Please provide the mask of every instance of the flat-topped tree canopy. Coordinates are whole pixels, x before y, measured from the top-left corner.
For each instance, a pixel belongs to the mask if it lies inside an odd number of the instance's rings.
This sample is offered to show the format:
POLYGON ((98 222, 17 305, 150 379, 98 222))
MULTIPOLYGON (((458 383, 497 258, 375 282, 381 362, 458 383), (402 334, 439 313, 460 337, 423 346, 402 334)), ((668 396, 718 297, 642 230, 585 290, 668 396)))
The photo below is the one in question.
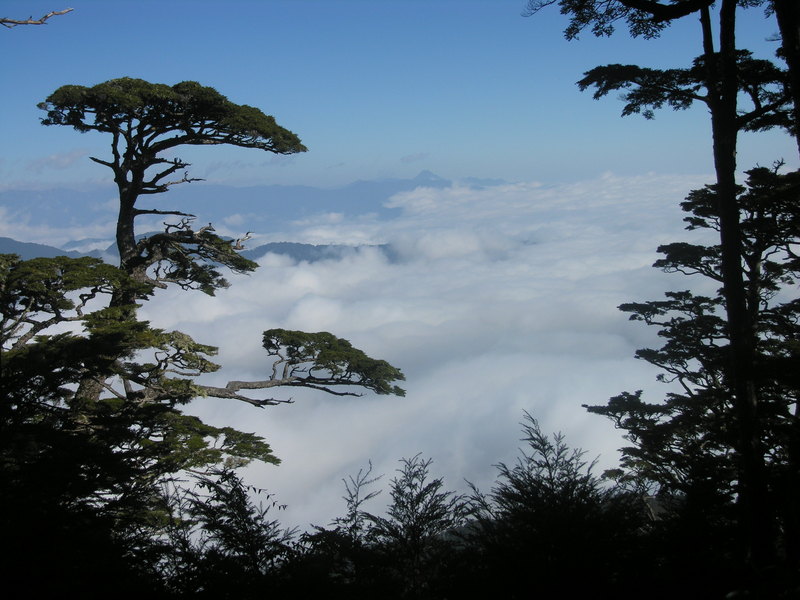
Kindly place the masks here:
POLYGON ((170 86, 132 78, 118 78, 94 86, 66 85, 54 91, 39 107, 47 112, 42 124, 70 126, 81 132, 96 131, 110 135, 111 157, 90 159, 111 169, 119 191, 120 209, 117 224, 116 239, 122 268, 136 280, 162 287, 169 281, 187 288, 197 287, 208 293, 226 284, 213 267, 221 263, 239 272, 253 269, 256 265, 237 255, 234 244, 216 236, 210 226, 194 231, 191 223, 195 215, 172 209, 136 207, 140 196, 165 193, 172 185, 195 181, 185 171, 181 177, 172 175, 191 166, 181 159, 164 154, 185 145, 230 145, 267 151, 278 154, 289 154, 307 151, 298 136, 277 124, 274 118, 251 106, 235 104, 214 89, 192 81, 186 81, 170 86), (164 233, 137 241, 134 224, 136 217, 143 215, 172 215, 180 220, 176 223, 166 223, 164 233))
POLYGON ((214 89, 192 81, 181 82, 172 86, 127 77, 112 80, 93 86, 67 85, 60 87, 38 106, 48 114, 41 122, 45 125, 69 125, 82 132, 97 131, 122 135, 128 146, 154 153, 181 145, 227 144, 285 154, 304 152, 305 148, 296 134, 278 125, 273 117, 252 106, 235 104, 214 89))

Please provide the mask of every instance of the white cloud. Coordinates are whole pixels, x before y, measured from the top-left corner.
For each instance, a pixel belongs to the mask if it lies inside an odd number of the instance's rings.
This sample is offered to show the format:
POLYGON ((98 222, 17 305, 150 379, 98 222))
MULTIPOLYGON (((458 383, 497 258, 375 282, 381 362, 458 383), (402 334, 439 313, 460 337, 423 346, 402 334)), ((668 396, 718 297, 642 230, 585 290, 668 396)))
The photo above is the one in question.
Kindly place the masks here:
POLYGON ((587 414, 580 404, 601 404, 619 391, 643 388, 662 394, 653 369, 631 357, 636 347, 657 342, 655 332, 629 321, 615 307, 623 301, 657 298, 663 290, 689 287, 688 280, 651 270, 657 244, 685 238, 678 202, 702 181, 648 175, 636 179, 606 175, 598 180, 550 187, 526 183, 485 188, 420 189, 393 197, 392 204, 402 209, 401 217, 382 223, 373 219, 308 223, 300 237, 340 243, 394 243, 401 259, 391 263, 378 249, 363 249, 339 260, 295 264, 284 257, 265 256, 256 274, 232 278, 233 286, 213 299, 170 290, 148 304, 142 312, 154 325, 186 331, 202 342, 218 344, 223 371, 214 380, 262 377, 266 364, 259 333, 270 327, 331 331, 371 354, 404 369, 408 397, 337 398, 292 388, 295 404, 261 411, 223 401, 204 400, 192 406, 207 418, 264 435, 284 462, 280 467, 253 466, 249 475, 290 507, 281 519, 290 525, 324 524, 343 511, 341 479, 373 460, 377 472, 393 473, 398 458, 424 452, 452 487, 463 489, 462 477, 488 488, 496 474, 492 464, 515 459, 523 409, 531 412, 547 431, 564 430, 570 444, 584 447, 592 457, 602 452, 604 465, 613 465, 620 438, 607 421, 587 414))
POLYGON ((223 221, 226 225, 233 226, 240 226, 246 222, 247 218, 243 215, 239 213, 235 213, 224 218, 223 221))
POLYGON ((67 152, 55 154, 29 161, 26 166, 27 170, 37 173, 50 169, 63 170, 71 167, 88 155, 89 150, 81 148, 67 152))
POLYGON ((16 240, 23 240, 57 247, 69 241, 91 238, 100 238, 113 240, 115 225, 107 219, 99 220, 85 224, 55 227, 41 223, 34 223, 19 210, 13 212, 4 207, 0 206, 0 237, 9 237, 16 240))

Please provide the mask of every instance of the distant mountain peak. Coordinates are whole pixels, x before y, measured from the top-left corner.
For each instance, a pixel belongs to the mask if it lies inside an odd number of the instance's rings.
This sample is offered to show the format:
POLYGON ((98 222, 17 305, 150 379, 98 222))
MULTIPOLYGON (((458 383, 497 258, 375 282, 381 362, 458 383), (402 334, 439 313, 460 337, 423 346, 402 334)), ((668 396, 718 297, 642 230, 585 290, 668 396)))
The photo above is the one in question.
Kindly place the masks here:
POLYGON ((414 179, 414 181, 431 181, 440 182, 445 181, 445 179, 428 170, 422 170, 414 179))

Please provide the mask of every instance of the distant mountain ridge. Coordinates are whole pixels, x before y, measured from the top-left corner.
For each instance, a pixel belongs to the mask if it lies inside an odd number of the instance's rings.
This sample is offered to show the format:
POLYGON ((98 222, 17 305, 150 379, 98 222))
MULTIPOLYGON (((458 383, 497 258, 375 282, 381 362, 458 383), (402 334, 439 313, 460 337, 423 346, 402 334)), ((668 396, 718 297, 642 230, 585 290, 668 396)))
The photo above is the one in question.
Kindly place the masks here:
MULTIPOLYGON (((241 251, 242 255, 251 260, 255 260, 269 253, 287 256, 298 262, 316 262, 322 260, 338 259, 357 250, 360 246, 334 245, 319 245, 291 242, 271 242, 249 250, 241 251)), ((0 237, 0 254, 17 254, 24 260, 29 260, 35 258, 50 258, 58 256, 67 256, 73 258, 88 256, 107 259, 116 256, 116 249, 113 244, 103 252, 95 250, 88 252, 67 251, 61 248, 40 244, 22 242, 6 237, 0 237)), ((385 253, 391 260, 394 256, 394 252, 386 245, 375 246, 385 253)), ((65 246, 73 244, 80 244, 80 241, 68 242, 65 246)))
POLYGON ((73 258, 87 255, 74 251, 66 251, 62 249, 42 244, 22 242, 6 237, 0 237, 0 254, 14 254, 18 255, 24 260, 29 260, 33 258, 52 258, 58 256, 67 256, 73 258))
MULTIPOLYGON (((371 215, 380 220, 388 220, 399 214, 402 209, 387 206, 389 199, 396 194, 424 187, 441 189, 452 186, 453 182, 424 169, 414 178, 392 178, 372 180, 360 180, 336 188, 321 188, 299 185, 267 185, 243 187, 198 183, 172 187, 165 197, 143 196, 139 203, 144 207, 166 208, 197 215, 197 223, 232 224, 242 222, 250 230, 290 239, 295 230, 312 217, 332 213, 348 218, 371 215)), ((70 228, 81 230, 90 225, 106 227, 115 222, 118 209, 115 186, 110 185, 84 189, 10 190, 0 191, 0 209, 4 210, 7 223, 23 222, 28 225, 59 230, 70 228)), ((57 247, 45 244, 25 242, 6 237, 0 239, 0 253, 18 254, 24 259, 65 255, 70 257, 91 256, 112 261, 117 249, 110 238, 92 238, 70 240, 57 247)), ((355 249, 351 246, 334 244, 316 245, 283 241, 268 243, 243 252, 244 256, 253 259, 270 252, 288 256, 298 261, 314 261, 340 258, 355 249)), ((504 181, 472 178, 460 183, 473 187, 499 185, 504 181)), ((387 245, 378 246, 390 260, 397 260, 397 253, 387 245)))

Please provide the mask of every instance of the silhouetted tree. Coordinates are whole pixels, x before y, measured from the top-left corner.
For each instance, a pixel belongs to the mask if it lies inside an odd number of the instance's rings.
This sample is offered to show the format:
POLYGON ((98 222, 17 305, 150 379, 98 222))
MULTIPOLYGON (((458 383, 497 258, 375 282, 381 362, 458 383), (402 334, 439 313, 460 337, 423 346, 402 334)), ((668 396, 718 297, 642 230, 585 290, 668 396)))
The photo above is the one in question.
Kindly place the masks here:
POLYGON ((369 489, 381 479, 383 475, 373 475, 371 461, 367 468, 360 469, 356 475, 344 479, 346 514, 333 520, 329 527, 314 526, 312 531, 302 536, 301 550, 289 566, 288 570, 291 577, 291 586, 295 593, 309 597, 320 594, 335 598, 362 598, 385 597, 392 588, 387 588, 383 568, 383 559, 370 537, 368 514, 363 505, 379 495, 382 489, 369 489))
MULTIPOLYGON (((730 337, 723 311, 725 300, 721 294, 706 296, 684 291, 666 293, 666 300, 623 304, 620 309, 631 314, 631 318, 658 327, 665 344, 661 348, 639 350, 636 356, 662 369, 659 379, 678 386, 662 403, 650 404, 642 401, 641 392, 620 394, 603 406, 588 407, 590 411, 610 417, 633 445, 622 449, 622 476, 654 483, 658 493, 676 500, 677 525, 685 529, 686 537, 717 545, 712 552, 699 552, 706 555, 726 556, 730 565, 740 564, 729 552, 738 546, 730 531, 737 518, 732 506, 741 492, 740 468, 741 440, 736 425, 737 408, 731 392, 731 373, 727 367, 731 350, 730 337)), ((747 307, 756 340, 753 375, 760 403, 754 413, 755 449, 764 462, 763 491, 765 498, 759 517, 761 540, 769 545, 764 554, 773 557, 751 576, 745 571, 729 576, 728 584, 758 588, 773 584, 777 587, 761 593, 777 594, 792 588, 780 575, 795 573, 800 565, 800 532, 796 508, 800 500, 800 377, 800 348, 797 343, 800 304, 792 292, 800 272, 799 239, 800 172, 780 174, 777 169, 757 168, 748 172, 747 186, 738 190, 743 239, 741 260, 744 272, 747 307)), ((680 243, 659 247, 664 256, 654 265, 668 272, 699 276, 722 283, 720 246, 680 243)), ((688 229, 720 229, 715 185, 691 192, 682 206, 687 213, 688 229)))
MULTIPOLYGON (((144 325, 119 331, 101 311, 92 311, 88 306, 128 279, 119 269, 90 258, 78 259, 58 258, 21 261, 16 256, 0 255, 0 398, 0 518, 4 556, 2 564, 5 591, 47 596, 81 588, 86 597, 105 597, 120 585, 144 594, 156 593, 158 576, 147 577, 148 565, 140 550, 147 545, 146 529, 156 492, 152 484, 165 470, 195 464, 178 445, 222 434, 209 427, 199 431, 193 418, 182 417, 168 406, 121 405, 115 397, 87 403, 75 398, 74 391, 85 371, 104 367, 110 353, 116 357, 125 356, 145 340, 152 342, 159 336, 144 325), (84 325, 84 333, 46 333, 73 323, 84 325), (44 564, 48 565, 48 577, 40 576, 44 564), (169 438, 163 437, 166 430, 176 432, 169 438), (140 443, 150 436, 151 445, 140 443)), ((202 462, 204 444, 195 446, 202 462)))
MULTIPOLYGON (((753 314, 749 310, 744 268, 741 261, 744 240, 739 217, 736 155, 739 131, 755 125, 759 129, 785 123, 784 117, 759 115, 753 122, 740 119, 740 96, 747 96, 754 104, 753 115, 772 103, 774 78, 758 79, 767 71, 745 67, 736 44, 736 19, 741 3, 736 0, 721 0, 716 14, 718 18, 716 38, 713 26, 712 0, 693 0, 664 4, 649 0, 557 0, 563 12, 572 16, 566 37, 572 38, 589 25, 597 36, 611 34, 615 21, 626 19, 634 35, 655 36, 673 19, 695 13, 699 18, 703 54, 695 63, 695 76, 692 70, 655 71, 636 67, 614 65, 594 69, 580 85, 597 85, 599 96, 611 89, 634 88, 626 94, 626 113, 643 111, 646 116, 652 116, 651 109, 667 105, 680 109, 700 98, 708 106, 711 122, 715 176, 715 212, 720 240, 720 272, 724 301, 725 323, 730 349, 726 356, 727 381, 735 409, 730 416, 734 421, 737 437, 737 499, 744 553, 757 571, 771 563, 774 546, 769 539, 770 524, 764 520, 769 511, 767 490, 766 459, 760 440, 758 413, 762 410, 756 362, 758 342, 753 314), (701 87, 706 91, 701 97, 696 93, 701 87)), ((532 1, 530 8, 534 12, 557 1, 532 1)), ((800 112, 795 104, 793 133, 798 137, 800 112)), ((795 81, 796 71, 785 80, 784 89, 799 91, 788 81, 795 81)), ((783 11, 785 3, 772 3, 772 8, 783 11)))
POLYGON ((169 548, 163 561, 171 589, 176 593, 198 597, 229 598, 256 598, 281 588, 282 568, 292 557, 292 543, 296 531, 282 529, 277 521, 268 517, 271 509, 281 508, 271 495, 260 489, 245 485, 241 478, 232 470, 224 469, 195 478, 196 487, 185 489, 173 486, 165 491, 166 506, 169 513, 169 525, 166 539, 169 548), (259 495, 260 503, 255 505, 252 495, 259 495))
POLYGON ((411 458, 402 458, 398 475, 391 480, 390 489, 391 501, 385 517, 370 514, 366 515, 370 523, 369 540, 378 546, 380 552, 387 556, 386 573, 403 597, 419 598, 440 597, 438 587, 448 585, 442 581, 450 554, 454 548, 455 535, 465 522, 468 508, 465 498, 452 492, 444 490, 444 481, 440 478, 430 478, 429 469, 432 459, 423 459, 419 454, 411 458))
POLYGON ((647 562, 636 560, 644 553, 638 529, 644 525, 644 507, 640 496, 625 493, 602 481, 593 472, 594 463, 587 463, 582 450, 569 448, 561 434, 548 438, 530 414, 524 413, 523 440, 527 444, 514 466, 498 463, 498 480, 487 495, 473 487, 472 502, 475 521, 468 527, 469 538, 476 550, 473 571, 468 575, 471 587, 506 598, 529 598, 534 593, 546 596, 610 598, 626 597, 625 592, 636 588, 636 578, 645 576, 638 568, 647 562))

